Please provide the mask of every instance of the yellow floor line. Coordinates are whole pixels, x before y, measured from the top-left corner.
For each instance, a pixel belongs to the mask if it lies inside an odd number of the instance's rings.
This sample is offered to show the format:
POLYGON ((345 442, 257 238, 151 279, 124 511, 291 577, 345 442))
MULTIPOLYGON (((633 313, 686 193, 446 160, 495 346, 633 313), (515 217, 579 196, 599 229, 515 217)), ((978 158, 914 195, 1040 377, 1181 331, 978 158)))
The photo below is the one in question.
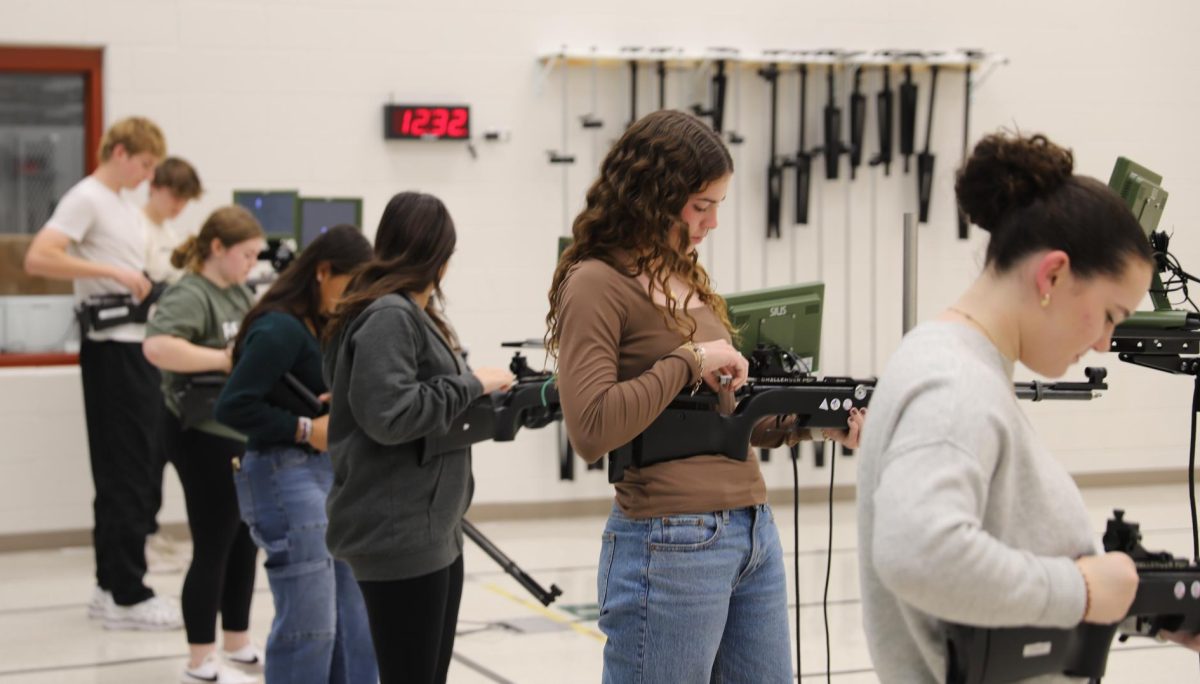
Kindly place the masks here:
POLYGON ((499 595, 527 608, 556 623, 564 625, 578 633, 592 638, 602 643, 606 641, 606 637, 602 633, 578 623, 569 618, 538 603, 521 598, 494 584, 486 583, 482 586, 499 595))

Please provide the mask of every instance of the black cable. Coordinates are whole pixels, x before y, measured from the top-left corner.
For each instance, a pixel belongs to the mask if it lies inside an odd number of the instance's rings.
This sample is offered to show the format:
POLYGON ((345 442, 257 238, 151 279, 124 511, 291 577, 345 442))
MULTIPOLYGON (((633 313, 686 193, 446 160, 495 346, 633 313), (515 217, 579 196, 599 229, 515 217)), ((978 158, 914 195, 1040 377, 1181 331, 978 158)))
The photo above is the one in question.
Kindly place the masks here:
POLYGON ((826 676, 827 684, 831 684, 831 644, 828 613, 828 598, 831 573, 833 530, 833 510, 834 476, 837 456, 831 448, 830 460, 830 483, 828 495, 828 528, 827 551, 827 562, 824 591, 822 604, 823 610, 825 633, 826 663, 826 676))
POLYGON ((1197 413, 1200 409, 1200 376, 1196 376, 1193 383, 1195 383, 1191 416, 1191 438, 1189 448, 1188 480, 1189 486, 1189 497, 1192 521, 1193 549, 1193 559, 1194 563, 1200 564, 1200 530, 1198 530, 1196 497, 1195 488, 1195 468, 1197 425, 1197 413))
POLYGON ((793 509, 794 537, 793 541, 794 547, 794 588, 796 600, 795 630, 796 634, 796 671, 797 681, 800 681, 801 673, 800 612, 801 611, 799 569, 799 499, 798 466, 799 450, 792 448, 791 451, 793 471, 793 509))

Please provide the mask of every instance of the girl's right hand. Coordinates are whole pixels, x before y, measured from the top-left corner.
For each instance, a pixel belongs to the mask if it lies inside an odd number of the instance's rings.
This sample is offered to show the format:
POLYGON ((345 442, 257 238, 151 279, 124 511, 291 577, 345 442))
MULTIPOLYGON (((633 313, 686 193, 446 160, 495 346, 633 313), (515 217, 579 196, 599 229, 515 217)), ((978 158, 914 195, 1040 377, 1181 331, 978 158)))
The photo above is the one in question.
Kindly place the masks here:
POLYGON ((515 377, 508 369, 496 368, 480 368, 473 371, 476 378, 480 381, 483 386, 483 392, 485 395, 496 391, 507 390, 515 381, 515 377))
POLYGON ((696 346, 704 350, 704 380, 715 392, 721 389, 719 379, 721 375, 729 375, 732 379, 729 389, 736 390, 746 382, 748 374, 748 361, 728 340, 720 339, 707 342, 697 343, 696 346))
POLYGON ((1139 582, 1137 570, 1133 561, 1127 554, 1120 552, 1110 552, 1102 555, 1085 556, 1078 558, 1075 562, 1084 578, 1088 593, 1088 607, 1082 621, 1097 624, 1113 624, 1124 619, 1135 597, 1139 582))

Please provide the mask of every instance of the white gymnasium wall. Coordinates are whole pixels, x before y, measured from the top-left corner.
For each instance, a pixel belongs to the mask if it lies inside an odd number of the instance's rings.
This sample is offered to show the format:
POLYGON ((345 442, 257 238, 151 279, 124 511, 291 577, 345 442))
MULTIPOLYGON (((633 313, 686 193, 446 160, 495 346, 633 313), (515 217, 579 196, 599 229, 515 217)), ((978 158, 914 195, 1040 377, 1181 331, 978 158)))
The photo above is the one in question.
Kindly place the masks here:
MULTIPOLYGON (((1136 10, 1114 0, 1080 3, 855 0, 835 3, 713 0, 585 3, 544 0, 492 3, 451 0, 425 5, 380 0, 3 0, 0 4, 0 44, 104 46, 106 123, 133 113, 152 117, 165 128, 171 152, 195 162, 209 192, 179 219, 193 229, 236 188, 297 188, 306 194, 363 197, 369 234, 391 194, 409 188, 434 193, 447 203, 459 229, 459 244, 447 285, 451 314, 477 365, 504 364, 501 340, 541 336, 556 236, 562 233, 564 210, 573 217, 604 150, 628 117, 626 71, 610 67, 599 72, 601 133, 580 129, 576 118, 590 109, 590 71, 571 70, 569 149, 580 161, 567 171, 568 207, 563 206, 562 167, 548 165, 545 151, 561 147, 560 69, 543 82, 535 55, 560 45, 662 45, 760 48, 986 48, 1011 58, 979 88, 972 107, 974 134, 1004 126, 1042 132, 1075 149, 1078 171, 1106 179, 1117 155, 1128 155, 1163 173, 1172 195, 1164 225, 1177 230, 1174 247, 1185 264, 1199 260, 1196 187, 1200 143, 1191 126, 1198 98, 1194 36, 1200 9, 1181 0, 1136 10), (470 103, 477 135, 487 128, 511 131, 509 143, 476 142, 477 160, 461 144, 385 142, 380 132, 381 105, 390 100, 470 103)), ((915 207, 915 176, 861 169, 857 182, 815 180, 811 226, 784 226, 784 240, 765 244, 766 85, 749 70, 740 70, 731 87, 726 119, 747 138, 734 152, 739 173, 704 256, 721 292, 821 278, 827 283, 823 371, 861 375, 879 371, 900 338, 901 214, 915 207)), ((0 534, 90 526, 90 487, 77 370, 53 372, 10 371, 0 375, 0 534)), ((1038 428, 1073 472, 1093 472, 1176 468, 1185 464, 1189 387, 1187 379, 1121 366, 1112 356, 1091 356, 1083 363, 1109 367, 1112 390, 1099 402, 1028 406, 1038 428)), ((919 316, 934 316, 978 273, 984 242, 977 228, 968 243, 956 240, 952 175, 961 155, 962 73, 945 72, 939 82, 933 148, 938 157, 930 223, 921 229, 919 316)), ((514 444, 482 444, 476 452, 477 502, 531 502, 599 498, 611 491, 602 473, 581 470, 575 482, 558 481, 554 429, 522 433, 514 444)), ((780 151, 795 149, 795 76, 781 79, 780 151)), ((705 78, 675 73, 670 79, 668 102, 682 107, 702 96, 705 78)), ((810 145, 818 142, 825 81, 819 68, 810 80, 810 145)), ((790 465, 780 456, 764 467, 771 487, 791 486, 790 465)), ((164 520, 183 519, 177 486, 170 484, 164 520)), ((643 113, 657 97, 649 68, 641 73, 643 113)), ((801 481, 815 485, 828 477, 805 460, 801 481)), ((924 144, 926 83, 922 74, 918 145, 924 144)), ((842 460, 838 480, 853 481, 852 460, 842 460)), ((868 152, 873 148, 874 104, 868 114, 868 152)), ((873 95, 880 77, 871 72, 864 89, 873 95)), ((789 186, 783 217, 792 216, 789 186)))

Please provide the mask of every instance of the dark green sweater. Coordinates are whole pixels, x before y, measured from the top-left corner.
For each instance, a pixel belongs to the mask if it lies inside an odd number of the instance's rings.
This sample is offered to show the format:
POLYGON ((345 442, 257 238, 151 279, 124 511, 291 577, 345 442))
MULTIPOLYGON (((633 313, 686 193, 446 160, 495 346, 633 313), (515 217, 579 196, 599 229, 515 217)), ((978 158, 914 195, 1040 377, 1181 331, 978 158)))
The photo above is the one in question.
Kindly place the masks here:
POLYGON ((296 446, 297 416, 268 402, 267 397, 280 382, 283 375, 290 372, 316 396, 327 391, 322 376, 322 359, 317 340, 301 320, 290 314, 279 312, 268 312, 257 318, 247 332, 240 355, 215 408, 215 416, 218 421, 246 435, 248 450, 260 451, 275 446, 296 446))

